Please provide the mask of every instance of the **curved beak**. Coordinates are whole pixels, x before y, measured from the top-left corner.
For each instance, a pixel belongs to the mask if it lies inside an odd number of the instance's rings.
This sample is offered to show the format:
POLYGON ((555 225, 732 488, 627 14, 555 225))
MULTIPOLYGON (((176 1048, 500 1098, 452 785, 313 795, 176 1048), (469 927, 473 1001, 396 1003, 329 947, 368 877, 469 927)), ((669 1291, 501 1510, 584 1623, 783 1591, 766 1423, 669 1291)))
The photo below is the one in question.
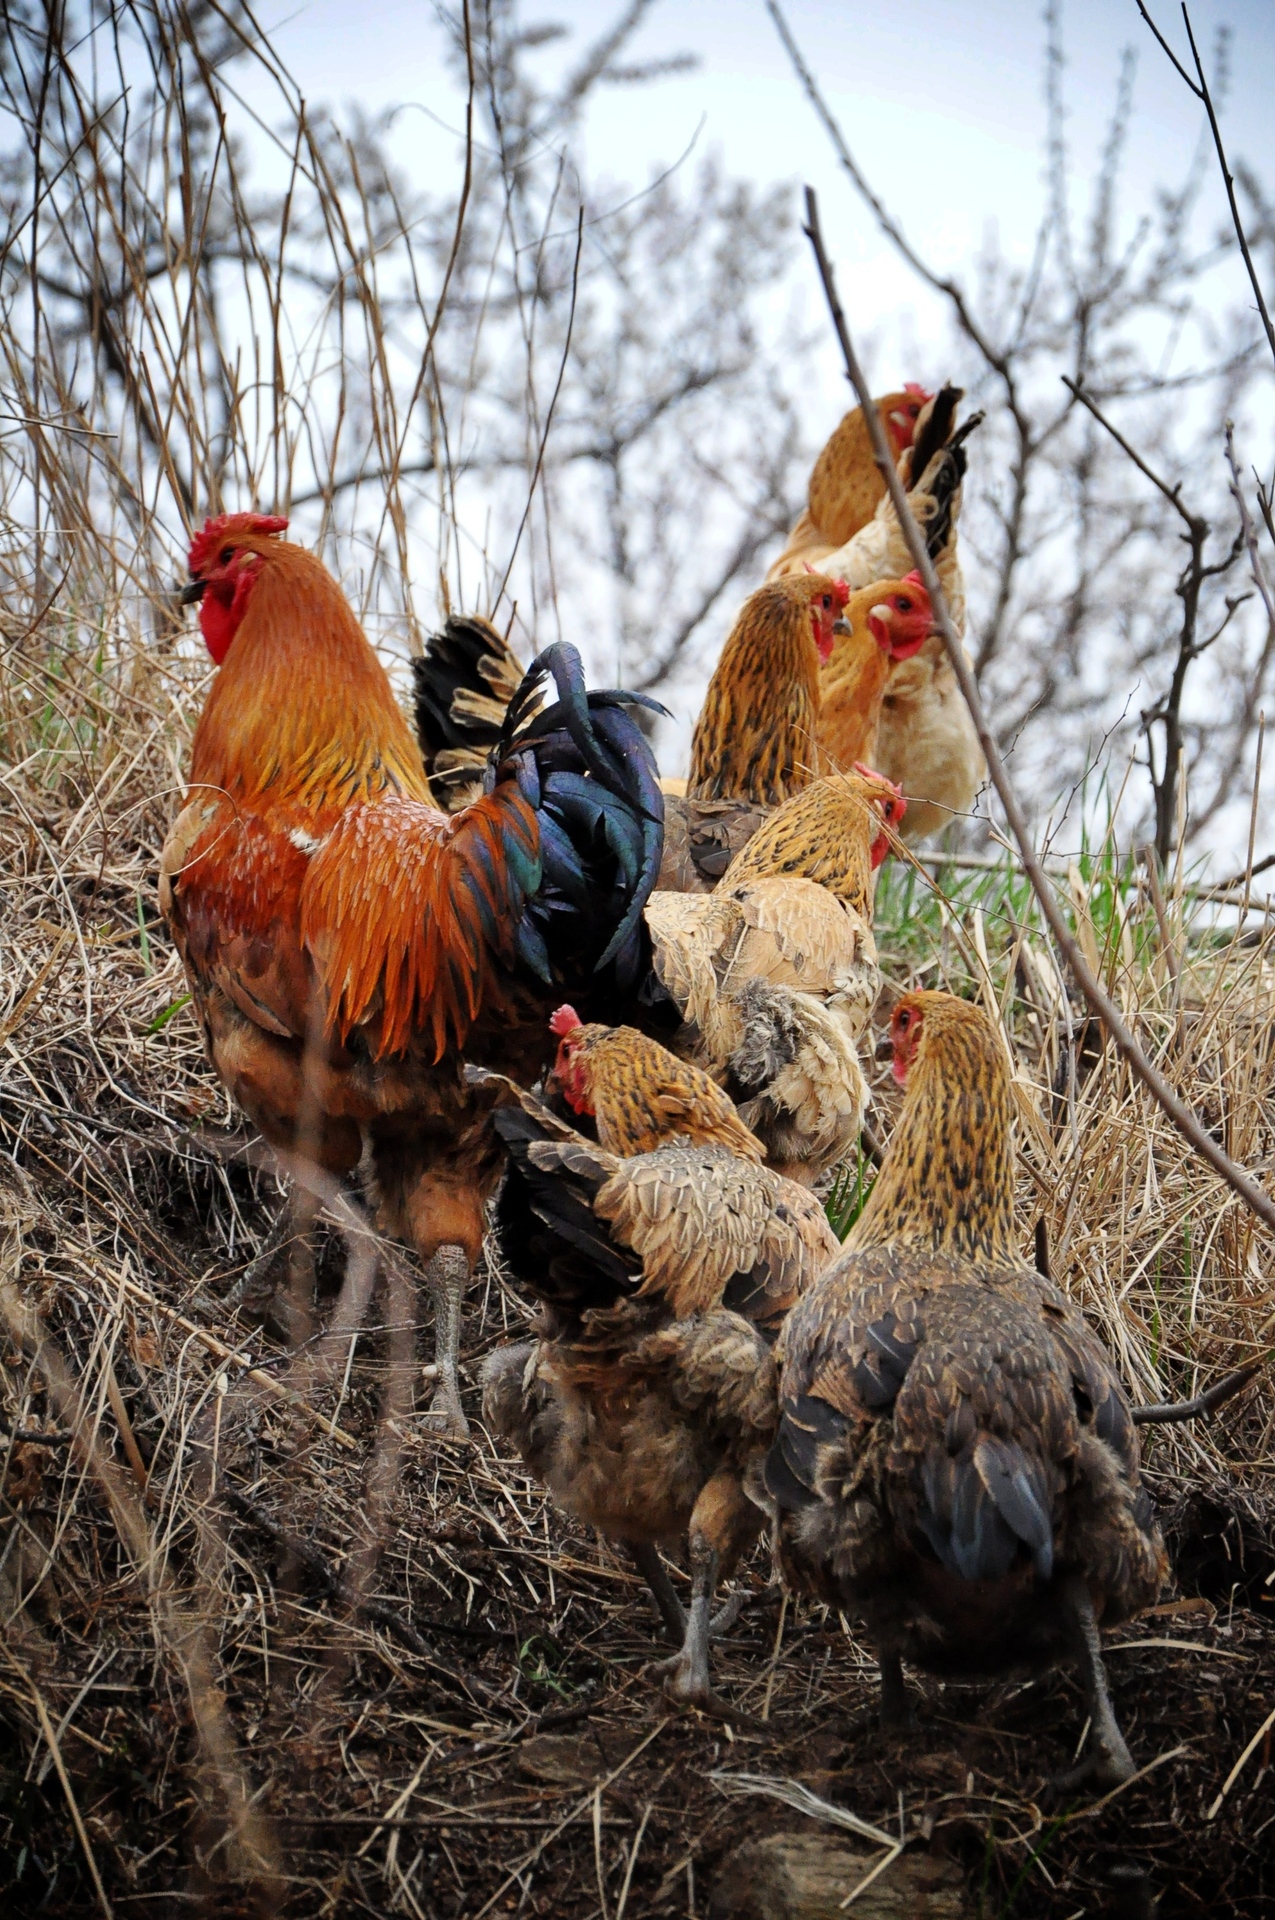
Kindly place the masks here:
POLYGON ((200 601, 206 590, 207 582, 202 579, 197 579, 190 582, 179 591, 178 598, 179 605, 184 608, 200 601))
POLYGON ((844 636, 849 635, 852 631, 851 624, 843 614, 835 620, 832 627, 833 635, 844 636))
POLYGON ((875 1060, 882 1062, 892 1059, 894 1050, 892 1039, 888 1033, 877 1041, 873 1051, 875 1060))

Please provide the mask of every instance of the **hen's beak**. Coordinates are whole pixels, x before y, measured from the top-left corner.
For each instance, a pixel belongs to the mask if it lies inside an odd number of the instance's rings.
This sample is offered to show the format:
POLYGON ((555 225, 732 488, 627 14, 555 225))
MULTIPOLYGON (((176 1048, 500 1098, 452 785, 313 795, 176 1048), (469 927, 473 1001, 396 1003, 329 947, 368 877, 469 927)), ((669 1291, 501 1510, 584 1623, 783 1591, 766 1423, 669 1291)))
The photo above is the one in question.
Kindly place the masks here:
POLYGON ((184 608, 200 601, 206 590, 207 582, 202 579, 195 579, 181 589, 178 595, 179 605, 184 608))
POLYGON ((892 1039, 888 1033, 877 1041, 874 1050, 874 1058, 879 1062, 887 1061, 893 1057, 894 1048, 892 1039))
POLYGON ((843 636, 849 635, 852 631, 851 623, 842 615, 833 622, 832 631, 834 635, 843 636))

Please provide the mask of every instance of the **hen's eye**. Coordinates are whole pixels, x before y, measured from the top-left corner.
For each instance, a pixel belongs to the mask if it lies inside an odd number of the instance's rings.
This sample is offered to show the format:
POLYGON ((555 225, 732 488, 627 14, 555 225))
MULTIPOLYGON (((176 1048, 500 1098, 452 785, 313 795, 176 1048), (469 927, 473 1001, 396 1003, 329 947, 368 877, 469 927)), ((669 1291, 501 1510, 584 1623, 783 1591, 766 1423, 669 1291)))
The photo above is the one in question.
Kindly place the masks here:
POLYGON ((906 612, 912 610, 912 603, 910 599, 901 596, 896 599, 896 606, 898 610, 906 612))
POLYGON ((825 609, 828 609, 831 605, 831 595, 825 594, 822 598, 822 604, 825 609))
POLYGON ((908 412, 911 418, 915 419, 919 417, 920 408, 918 404, 914 403, 909 406, 908 412))
POLYGON ((224 548, 219 556, 219 564, 224 567, 229 565, 234 556, 234 549, 230 547, 224 548))

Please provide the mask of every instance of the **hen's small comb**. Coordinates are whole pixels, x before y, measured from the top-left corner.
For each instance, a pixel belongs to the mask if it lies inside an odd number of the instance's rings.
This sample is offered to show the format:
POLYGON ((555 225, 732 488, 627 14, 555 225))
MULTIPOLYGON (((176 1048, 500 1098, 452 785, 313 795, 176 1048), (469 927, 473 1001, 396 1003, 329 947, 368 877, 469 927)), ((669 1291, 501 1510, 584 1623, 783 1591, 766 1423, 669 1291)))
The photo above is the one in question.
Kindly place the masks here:
POLYGON ((867 780, 878 786, 890 789, 896 797, 900 806, 899 818, 906 809, 906 801, 901 784, 891 781, 888 777, 862 762, 853 763, 854 771, 867 780))
POLYGON ((839 607, 844 608, 848 601, 850 594, 849 586, 844 579, 835 579, 833 585, 834 597, 839 607))
POLYGON ((289 523, 286 517, 249 512, 223 514, 207 519, 203 529, 192 541, 188 557, 189 570, 193 574, 200 572, 208 564, 219 544, 238 535, 272 535, 285 531, 289 523))
POLYGON ((552 1015, 549 1022, 550 1031, 557 1037, 564 1038, 584 1024, 571 1004, 563 1003, 552 1015))
POLYGON ((911 395, 916 396, 925 404, 934 396, 920 384, 915 382, 905 382, 903 391, 911 395))

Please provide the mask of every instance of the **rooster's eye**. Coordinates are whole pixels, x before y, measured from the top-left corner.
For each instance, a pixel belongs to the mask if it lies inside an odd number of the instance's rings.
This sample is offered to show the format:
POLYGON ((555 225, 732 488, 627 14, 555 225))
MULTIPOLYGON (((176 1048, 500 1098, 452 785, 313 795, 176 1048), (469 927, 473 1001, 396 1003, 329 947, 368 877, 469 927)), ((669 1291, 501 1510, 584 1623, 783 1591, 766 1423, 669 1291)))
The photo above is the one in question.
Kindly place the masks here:
POLYGON ((831 604, 831 595, 825 594, 822 598, 822 606, 826 609, 830 608, 831 604))
POLYGON ((234 557, 234 549, 230 547, 224 548, 219 556, 219 564, 223 567, 228 566, 234 557))
POLYGON ((920 408, 918 404, 914 403, 909 406, 908 411, 911 418, 915 419, 919 417, 920 408))
POLYGON ((898 610, 906 612, 912 610, 912 602, 905 597, 901 596, 897 598, 895 603, 898 610))

